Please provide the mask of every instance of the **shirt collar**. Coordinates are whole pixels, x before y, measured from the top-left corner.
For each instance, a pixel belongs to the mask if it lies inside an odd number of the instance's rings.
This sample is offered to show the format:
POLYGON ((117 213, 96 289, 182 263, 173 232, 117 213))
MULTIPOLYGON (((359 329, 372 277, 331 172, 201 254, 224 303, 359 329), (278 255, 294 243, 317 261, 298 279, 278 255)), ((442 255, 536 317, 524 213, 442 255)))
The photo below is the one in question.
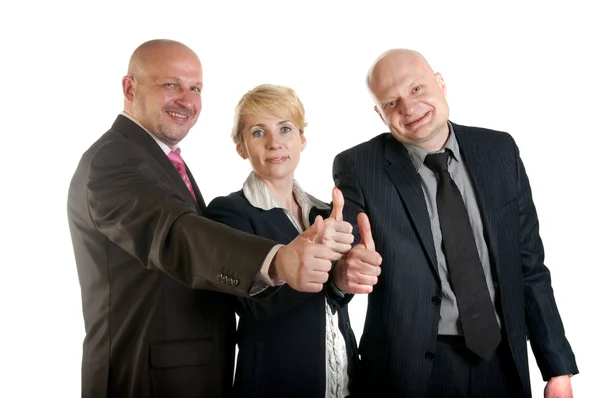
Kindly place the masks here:
POLYGON ((461 158, 460 153, 459 146, 451 123, 448 123, 449 129, 449 137, 444 147, 440 151, 434 152, 430 152, 416 145, 412 144, 403 144, 407 150, 407 151, 416 170, 419 171, 423 164, 426 156, 431 153, 437 153, 442 152, 446 149, 448 149, 451 157, 458 162, 461 162, 461 158))
MULTIPOLYGON (((252 171, 247 178, 243 186, 243 191, 244 195, 251 205, 266 211, 276 208, 280 208, 287 212, 289 211, 281 206, 261 179, 252 171)), ((329 209, 330 206, 308 194, 307 194, 301 187, 294 179, 293 190, 293 194, 295 199, 301 207, 304 226, 310 226, 309 214, 313 206, 319 209, 329 209)))
POLYGON ((166 144, 159 139, 152 133, 146 128, 137 120, 132 116, 131 116, 124 111, 120 114, 126 117, 136 124, 152 137, 159 146, 164 152, 167 156, 172 150, 178 149, 178 145, 175 145, 172 149, 166 144))

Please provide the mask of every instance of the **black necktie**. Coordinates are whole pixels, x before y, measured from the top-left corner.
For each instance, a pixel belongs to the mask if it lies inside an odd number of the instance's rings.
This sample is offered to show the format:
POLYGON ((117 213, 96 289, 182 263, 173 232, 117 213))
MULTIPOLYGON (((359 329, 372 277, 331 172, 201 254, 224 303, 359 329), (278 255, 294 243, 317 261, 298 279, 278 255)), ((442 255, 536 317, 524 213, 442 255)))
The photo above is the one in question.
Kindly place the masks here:
POLYGON ((448 172, 448 160, 449 154, 446 152, 427 155, 424 162, 426 166, 437 174, 438 178, 437 194, 436 198, 439 220, 442 236, 442 244, 447 264, 451 285, 456 297, 466 347, 484 360, 489 361, 494 353, 501 339, 500 329, 496 319, 493 305, 490 297, 466 207, 459 190, 448 172))

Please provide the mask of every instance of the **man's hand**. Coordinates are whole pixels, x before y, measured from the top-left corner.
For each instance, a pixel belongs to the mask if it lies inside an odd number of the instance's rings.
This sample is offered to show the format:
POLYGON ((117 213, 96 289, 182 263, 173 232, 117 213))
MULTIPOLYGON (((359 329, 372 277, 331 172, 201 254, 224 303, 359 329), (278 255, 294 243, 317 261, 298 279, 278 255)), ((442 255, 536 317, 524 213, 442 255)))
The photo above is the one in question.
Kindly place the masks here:
POLYGON ((570 377, 569 375, 563 375, 550 378, 544 390, 544 398, 573 398, 573 395, 570 377))
POLYGON ((277 252, 269 270, 269 276, 274 280, 283 280, 291 287, 296 290, 304 292, 318 292, 322 290, 323 284, 327 282, 328 278, 328 273, 331 268, 331 261, 337 258, 338 254, 324 245, 316 243, 317 238, 322 232, 324 228, 324 222, 321 216, 317 216, 313 225, 297 237, 287 245, 281 248, 277 252))
POLYGON ((321 243, 336 252, 337 254, 333 261, 341 259, 343 255, 349 252, 354 238, 352 234, 352 224, 343 221, 343 214, 344 200, 342 192, 335 186, 332 192, 332 198, 333 208, 329 218, 324 221, 324 227, 317 239, 317 243, 321 243))
POLYGON ((360 243, 353 247, 347 255, 336 264, 334 271, 334 281, 337 288, 343 292, 358 294, 364 294, 372 292, 373 286, 377 283, 381 270, 380 266, 382 262, 380 254, 375 251, 375 245, 372 237, 370 223, 366 214, 360 213, 357 220, 361 238, 360 243))

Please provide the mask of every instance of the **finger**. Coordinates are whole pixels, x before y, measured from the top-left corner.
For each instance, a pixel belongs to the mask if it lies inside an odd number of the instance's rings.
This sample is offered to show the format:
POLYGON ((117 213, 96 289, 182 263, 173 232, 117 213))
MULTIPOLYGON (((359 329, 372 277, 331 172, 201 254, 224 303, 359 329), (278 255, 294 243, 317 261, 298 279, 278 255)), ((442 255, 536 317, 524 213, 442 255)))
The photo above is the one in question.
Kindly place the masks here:
POLYGON ((378 277, 381 273, 381 267, 365 263, 356 263, 350 265, 352 271, 349 273, 355 274, 359 274, 367 276, 373 276, 378 277))
POLYGON ((344 254, 348 253, 351 250, 352 246, 348 243, 341 243, 334 241, 326 241, 324 244, 330 249, 337 253, 344 254))
POLYGON ((346 260, 346 267, 348 270, 348 274, 357 274, 359 273, 364 275, 377 276, 381 275, 381 267, 379 266, 363 262, 356 257, 352 257, 348 256, 346 260))
POLYGON ((344 200, 342 192, 335 186, 332 191, 332 202, 333 208, 331 212, 330 217, 338 221, 343 221, 343 214, 344 200))
POLYGON ((314 272, 312 271, 323 272, 330 272, 332 264, 330 258, 340 254, 334 252, 326 247, 321 245, 314 244, 315 248, 311 250, 309 254, 310 258, 306 259, 303 264, 303 268, 308 272, 314 272))
POLYGON ((363 285, 370 285, 372 286, 378 283, 378 276, 359 274, 361 273, 357 273, 355 274, 349 274, 348 277, 348 282, 363 285))
POLYGON ((345 290, 349 293, 356 294, 368 294, 372 292, 373 290, 373 286, 371 285, 364 285, 353 283, 348 283, 348 284, 345 290))
POLYGON ((351 245, 354 241, 354 236, 351 234, 339 232, 336 232, 326 237, 327 239, 325 240, 330 240, 334 241, 338 243, 351 245))
POLYGON ((300 283, 300 284, 296 286, 291 286, 296 290, 301 292, 312 293, 316 293, 320 292, 323 288, 323 284, 321 283, 315 283, 310 282, 306 283, 300 283))
POLYGON ((322 216, 318 215, 315 219, 315 220, 312 226, 305 230, 302 234, 303 237, 314 243, 318 238, 321 233, 323 232, 324 224, 322 216))
POLYGON ((353 225, 348 222, 344 221, 339 221, 329 218, 328 220, 334 222, 330 222, 328 226, 337 232, 351 235, 353 231, 353 227, 351 226, 353 225))
POLYGON ((371 232, 371 228, 369 220, 365 213, 360 213, 357 219, 359 231, 361 238, 360 244, 361 242, 366 248, 370 250, 375 251, 375 244, 373 240, 371 232))
POLYGON ((382 262, 382 258, 380 254, 375 251, 369 250, 365 247, 361 245, 356 245, 349 253, 349 258, 351 262, 356 260, 362 263, 368 264, 374 266, 380 266, 382 262))
POLYGON ((311 272, 307 272, 305 276, 307 283, 320 283, 322 284, 327 282, 329 278, 329 274, 328 272, 320 271, 309 271, 311 272))

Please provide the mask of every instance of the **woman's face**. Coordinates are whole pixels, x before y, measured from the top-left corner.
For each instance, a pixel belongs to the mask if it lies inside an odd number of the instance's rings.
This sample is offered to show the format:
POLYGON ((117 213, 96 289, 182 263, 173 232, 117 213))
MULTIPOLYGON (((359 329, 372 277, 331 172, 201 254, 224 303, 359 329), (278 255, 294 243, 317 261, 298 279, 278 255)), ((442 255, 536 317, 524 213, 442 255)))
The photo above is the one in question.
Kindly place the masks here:
POLYGON ((237 152, 245 159, 249 159, 255 173, 264 180, 271 182, 278 180, 293 179, 295 170, 300 159, 300 154, 306 144, 305 138, 298 128, 292 121, 270 114, 245 117, 242 132, 242 143, 237 144, 237 152))

